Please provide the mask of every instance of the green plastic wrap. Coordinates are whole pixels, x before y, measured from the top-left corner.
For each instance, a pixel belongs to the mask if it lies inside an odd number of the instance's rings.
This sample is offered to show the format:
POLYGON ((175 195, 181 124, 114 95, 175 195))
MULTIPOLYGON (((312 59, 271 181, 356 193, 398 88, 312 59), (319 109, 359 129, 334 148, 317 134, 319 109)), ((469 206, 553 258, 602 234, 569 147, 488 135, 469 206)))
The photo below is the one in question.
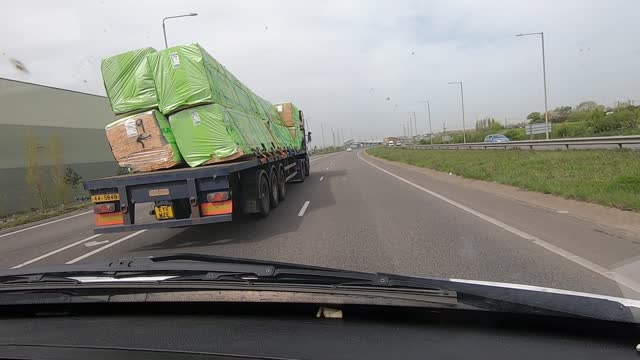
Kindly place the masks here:
POLYGON ((270 128, 273 135, 276 141, 280 146, 280 148, 289 149, 300 150, 302 143, 294 141, 290 133, 288 128, 279 124, 273 122, 269 122, 270 128))
POLYGON ((147 60, 147 56, 157 51, 151 47, 135 50, 103 59, 101 64, 101 68, 105 89, 113 112, 119 114, 150 109, 156 107, 158 103, 156 95, 154 83, 147 60))
POLYGON ((258 96, 238 80, 228 70, 212 57, 199 45, 199 44, 175 46, 149 55, 148 59, 155 83, 160 111, 168 115, 187 107, 204 104, 219 104, 226 108, 241 112, 268 121, 281 122, 280 118, 269 103, 258 96))
POLYGON ((236 159, 245 155, 253 154, 254 149, 271 151, 281 147, 280 142, 276 140, 267 126, 270 122, 265 122, 255 116, 231 109, 226 108, 219 104, 211 104, 198 106, 180 111, 170 116, 169 121, 179 149, 183 157, 189 166, 195 167, 203 164, 221 162, 236 159))

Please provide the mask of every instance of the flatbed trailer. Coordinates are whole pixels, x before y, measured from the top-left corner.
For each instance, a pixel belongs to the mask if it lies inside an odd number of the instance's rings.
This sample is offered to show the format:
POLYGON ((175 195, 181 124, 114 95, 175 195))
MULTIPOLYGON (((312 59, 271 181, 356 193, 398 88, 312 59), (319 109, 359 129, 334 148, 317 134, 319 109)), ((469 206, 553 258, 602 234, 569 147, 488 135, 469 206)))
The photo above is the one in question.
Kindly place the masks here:
POLYGON ((275 207, 286 198, 286 184, 293 181, 302 182, 309 173, 309 162, 305 138, 303 151, 281 151, 256 155, 253 159, 188 168, 172 169, 143 173, 116 176, 84 181, 83 186, 90 193, 96 219, 95 233, 108 233, 134 231, 144 229, 171 228, 232 221, 234 217, 246 214, 268 215, 271 208, 275 207), (136 223, 136 204, 153 203, 149 216, 156 218, 149 222, 136 223))

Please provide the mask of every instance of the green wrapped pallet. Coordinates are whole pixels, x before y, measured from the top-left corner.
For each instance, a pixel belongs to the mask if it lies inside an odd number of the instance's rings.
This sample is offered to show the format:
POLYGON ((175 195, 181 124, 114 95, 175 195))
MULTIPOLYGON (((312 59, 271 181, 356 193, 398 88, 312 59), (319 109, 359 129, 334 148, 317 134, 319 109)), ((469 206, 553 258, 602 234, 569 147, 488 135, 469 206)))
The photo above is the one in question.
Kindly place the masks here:
POLYGON ((112 111, 116 114, 120 114, 132 112, 139 112, 157 107, 157 100, 154 83, 147 60, 147 55, 157 52, 152 48, 144 48, 131 51, 103 59, 101 63, 101 70, 105 88, 110 104, 112 111))
POLYGON ((242 112, 226 108, 219 104, 198 106, 180 111, 170 116, 169 121, 179 149, 186 162, 193 167, 201 165, 233 160, 253 153, 254 149, 271 151, 280 147, 267 127, 268 122, 262 121, 256 117, 242 112))
POLYGON ((233 76, 228 70, 212 57, 198 44, 175 46, 149 55, 148 59, 155 83, 160 110, 167 115, 188 107, 203 104, 219 104, 226 108, 232 109, 265 120, 280 122, 280 118, 269 103, 255 94, 233 76))
POLYGON ((288 129, 284 126, 273 122, 269 122, 270 128, 273 135, 276 140, 280 146, 280 148, 289 149, 300 150, 301 146, 301 143, 294 141, 288 129))

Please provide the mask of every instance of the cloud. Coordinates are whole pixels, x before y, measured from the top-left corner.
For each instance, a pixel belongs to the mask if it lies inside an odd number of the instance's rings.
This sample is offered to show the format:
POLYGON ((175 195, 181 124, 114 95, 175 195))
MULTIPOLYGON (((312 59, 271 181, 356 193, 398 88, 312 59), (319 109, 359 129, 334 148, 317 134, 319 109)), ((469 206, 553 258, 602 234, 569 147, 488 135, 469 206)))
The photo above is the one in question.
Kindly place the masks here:
POLYGON ((464 81, 467 126, 472 127, 476 117, 488 116, 515 121, 543 107, 539 37, 515 38, 516 33, 545 31, 550 107, 590 100, 609 103, 618 99, 637 98, 640 77, 635 64, 640 51, 635 44, 640 32, 633 17, 640 9, 638 2, 577 1, 318 1, 190 2, 186 4, 178 2, 137 1, 134 9, 128 1, 92 1, 72 2, 66 7, 42 1, 22 1, 0 13, 0 37, 4 40, 0 62, 0 76, 100 94, 104 94, 99 68, 100 58, 144 46, 163 47, 161 19, 169 15, 198 12, 198 17, 167 21, 169 44, 199 42, 246 84, 263 97, 274 101, 293 100, 310 116, 316 143, 320 142, 320 121, 328 128, 352 129, 355 137, 380 137, 401 132, 410 112, 417 112, 419 133, 427 131, 423 104, 419 100, 431 100, 434 130, 440 130, 444 121, 449 129, 461 127, 459 89, 446 82, 464 81), (19 60, 30 70, 22 74, 9 62, 10 57, 19 60))

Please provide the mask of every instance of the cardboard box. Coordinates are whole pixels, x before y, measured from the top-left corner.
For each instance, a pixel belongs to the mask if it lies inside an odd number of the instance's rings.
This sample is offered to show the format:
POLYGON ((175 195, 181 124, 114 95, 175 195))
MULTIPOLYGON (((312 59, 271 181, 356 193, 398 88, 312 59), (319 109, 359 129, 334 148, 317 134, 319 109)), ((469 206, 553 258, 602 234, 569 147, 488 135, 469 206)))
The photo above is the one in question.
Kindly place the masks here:
POLYGON ((135 172, 143 172, 170 168, 182 164, 183 160, 175 141, 172 131, 166 118, 158 110, 152 110, 115 121, 105 127, 107 138, 115 159, 121 167, 131 168, 135 172))

